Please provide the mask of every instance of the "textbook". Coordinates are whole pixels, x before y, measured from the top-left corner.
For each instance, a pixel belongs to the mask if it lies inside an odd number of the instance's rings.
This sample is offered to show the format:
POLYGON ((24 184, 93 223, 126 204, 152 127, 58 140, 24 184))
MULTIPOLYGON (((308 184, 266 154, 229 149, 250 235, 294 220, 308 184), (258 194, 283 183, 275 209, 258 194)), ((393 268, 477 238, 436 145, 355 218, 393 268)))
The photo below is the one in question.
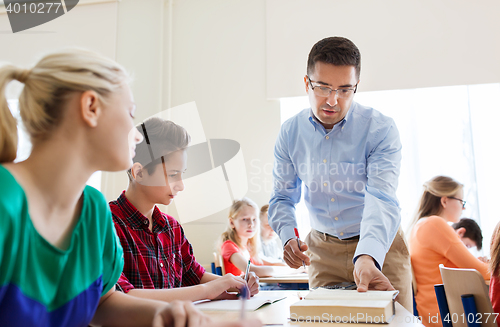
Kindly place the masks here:
POLYGON ((327 289, 319 288, 309 292, 304 299, 291 305, 290 308, 290 317, 291 321, 308 322, 363 323, 389 323, 393 318, 395 314, 395 299, 399 291, 375 291, 359 292, 355 290, 327 289))
MULTIPOLYGON (((194 303, 197 309, 204 311, 237 311, 241 310, 241 300, 216 300, 214 301, 200 301, 194 303)), ((246 301, 245 306, 245 311, 254 311, 267 304, 271 304, 280 300, 286 298, 286 296, 269 296, 257 294, 246 301)))

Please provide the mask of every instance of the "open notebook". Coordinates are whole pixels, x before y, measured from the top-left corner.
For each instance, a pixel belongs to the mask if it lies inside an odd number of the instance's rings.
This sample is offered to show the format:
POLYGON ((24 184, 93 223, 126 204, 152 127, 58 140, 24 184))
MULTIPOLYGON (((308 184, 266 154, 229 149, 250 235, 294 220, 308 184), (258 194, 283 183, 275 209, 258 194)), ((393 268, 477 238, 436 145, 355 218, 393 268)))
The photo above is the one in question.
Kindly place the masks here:
MULTIPOLYGON (((204 311, 237 311, 241 309, 241 300, 219 300, 215 301, 200 301, 194 303, 199 310, 204 311)), ((247 300, 246 299, 245 310, 248 311, 254 311, 266 304, 271 304, 280 300, 286 298, 286 296, 269 296, 258 294, 253 297, 247 300)))

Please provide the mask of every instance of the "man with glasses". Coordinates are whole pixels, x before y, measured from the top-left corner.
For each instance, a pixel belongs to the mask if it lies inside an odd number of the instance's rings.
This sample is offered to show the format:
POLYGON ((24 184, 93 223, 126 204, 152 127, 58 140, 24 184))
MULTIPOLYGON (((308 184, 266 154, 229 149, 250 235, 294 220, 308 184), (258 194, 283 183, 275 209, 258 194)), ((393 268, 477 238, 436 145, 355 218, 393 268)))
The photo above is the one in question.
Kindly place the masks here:
POLYGON ((398 131, 392 119, 371 108, 353 102, 360 76, 360 54, 358 49, 350 40, 340 37, 330 37, 317 42, 310 52, 304 81, 311 107, 294 116, 283 124, 275 145, 274 188, 270 202, 269 223, 278 234, 284 246, 284 259, 290 267, 297 268, 304 263, 309 266, 309 281, 311 287, 333 285, 343 282, 356 282, 359 291, 370 289, 400 291, 398 301, 412 313, 410 260, 408 250, 400 226, 400 209, 396 195, 401 157, 401 145, 398 131), (294 207, 300 201, 302 184, 304 188, 304 197, 309 213, 312 230, 300 248, 293 229, 297 226, 294 207))

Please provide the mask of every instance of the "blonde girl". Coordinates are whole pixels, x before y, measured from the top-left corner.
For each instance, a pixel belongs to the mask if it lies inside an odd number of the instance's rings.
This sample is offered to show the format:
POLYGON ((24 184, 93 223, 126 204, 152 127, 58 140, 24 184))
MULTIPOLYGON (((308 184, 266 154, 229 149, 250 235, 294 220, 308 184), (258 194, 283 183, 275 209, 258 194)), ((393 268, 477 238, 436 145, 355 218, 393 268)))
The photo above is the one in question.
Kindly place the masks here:
POLYGON ((224 262, 225 272, 238 276, 245 272, 249 260, 251 261, 250 270, 254 272, 258 277, 269 276, 272 274, 273 270, 270 263, 259 259, 260 242, 259 235, 260 231, 259 222, 259 210, 256 204, 251 200, 247 198, 243 198, 233 202, 229 212, 228 223, 228 228, 222 235, 221 240, 222 244, 220 248, 221 253, 224 262))
POLYGON ((436 298, 434 292, 434 285, 442 283, 438 264, 454 268, 473 268, 478 270, 485 279, 489 279, 487 264, 474 257, 468 250, 458 235, 448 223, 454 223, 458 222, 465 206, 463 185, 449 177, 443 176, 437 176, 425 183, 424 188, 410 234, 410 247, 411 261, 417 285, 417 292, 415 297, 419 314, 425 326, 441 326, 441 320, 438 316, 439 312, 436 298))
POLYGON ((492 237, 490 248, 491 259, 490 262, 490 267, 491 277, 489 289, 489 293, 494 313, 500 313, 500 223, 498 223, 495 228, 492 237))
POLYGON ((131 155, 137 143, 141 141, 140 135, 134 132, 130 136, 131 143, 127 142, 129 132, 135 131, 133 123, 135 104, 127 82, 129 78, 124 69, 113 61, 89 51, 72 49, 45 56, 31 70, 8 65, 0 68, 0 318, 3 326, 86 326, 92 324, 111 326, 150 326, 155 318, 154 326, 186 325, 206 325, 210 320, 186 302, 165 303, 135 298, 114 290, 115 284, 122 272, 123 262, 122 249, 115 234, 108 205, 101 193, 85 184, 91 175, 98 170, 112 171, 125 170, 132 165, 131 155), (19 109, 25 128, 31 137, 32 151, 28 159, 15 164, 17 145, 17 124, 8 107, 5 94, 6 87, 13 79, 23 83, 24 87, 19 99, 19 109))

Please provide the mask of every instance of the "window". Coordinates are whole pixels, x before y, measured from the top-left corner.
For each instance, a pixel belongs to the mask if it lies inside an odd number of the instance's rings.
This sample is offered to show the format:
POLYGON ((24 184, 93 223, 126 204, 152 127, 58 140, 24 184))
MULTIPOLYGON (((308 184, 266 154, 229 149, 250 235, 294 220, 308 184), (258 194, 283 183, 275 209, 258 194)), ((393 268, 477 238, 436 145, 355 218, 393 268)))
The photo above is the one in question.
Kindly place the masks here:
MULTIPOLYGON (((496 187, 500 179, 496 177, 498 168, 495 166, 497 145, 496 138, 492 136, 500 119, 500 84, 485 84, 470 86, 456 86, 403 90, 367 92, 358 92, 353 99, 358 103, 369 106, 394 119, 398 128, 403 146, 401 171, 397 194, 402 211, 402 228, 406 230, 416 210, 424 182, 437 175, 447 175, 464 184, 464 198, 468 203, 461 217, 474 218, 482 226, 484 240, 483 247, 485 253, 489 253, 489 242, 493 228, 499 220, 496 213, 495 203, 496 187)), ((310 105, 307 96, 281 99, 281 123, 310 105)), ((308 212, 302 200, 297 206, 297 215, 301 234, 306 235, 310 229, 308 212)))
MULTIPOLYGON (((18 100, 8 100, 8 104, 11 111, 14 117, 18 122, 18 143, 17 156, 15 162, 19 162, 27 159, 31 152, 31 143, 30 138, 28 134, 25 130, 20 116, 18 100)), ((97 189, 97 190, 101 190, 101 172, 97 171, 91 176, 87 182, 87 184, 97 189)))

